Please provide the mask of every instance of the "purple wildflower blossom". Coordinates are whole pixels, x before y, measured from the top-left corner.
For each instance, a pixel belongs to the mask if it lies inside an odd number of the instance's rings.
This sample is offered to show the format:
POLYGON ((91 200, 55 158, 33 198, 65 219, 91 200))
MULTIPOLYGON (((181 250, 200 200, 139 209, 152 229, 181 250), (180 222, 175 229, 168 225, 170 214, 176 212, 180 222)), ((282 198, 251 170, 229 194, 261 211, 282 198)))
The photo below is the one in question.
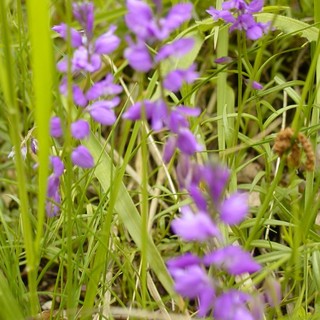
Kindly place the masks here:
POLYGON ((166 263, 169 270, 169 271, 172 270, 179 269, 188 267, 192 265, 199 265, 201 261, 201 259, 197 256, 192 254, 192 253, 189 252, 181 256, 170 259, 166 263))
POLYGON ((212 7, 207 11, 213 18, 215 20, 221 19, 227 23, 231 23, 230 32, 234 30, 242 30, 246 32, 247 39, 256 40, 262 37, 269 29, 271 23, 257 23, 254 18, 253 14, 261 11, 263 7, 264 1, 262 0, 253 0, 249 5, 243 0, 231 0, 223 3, 222 6, 222 10, 218 10, 212 7))
POLYGON ((97 99, 102 96, 113 95, 118 94, 122 92, 122 87, 119 85, 113 83, 113 76, 110 74, 108 74, 105 79, 95 83, 86 93, 86 98, 89 100, 93 100, 97 99))
POLYGON ((64 167, 63 163, 59 157, 57 156, 52 156, 50 159, 51 164, 53 169, 53 173, 49 176, 48 180, 47 193, 48 198, 49 198, 46 204, 46 211, 48 216, 51 217, 56 216, 59 212, 59 205, 61 202, 61 198, 59 189, 60 187, 60 178, 62 175, 64 171, 64 167))
POLYGON ((251 296, 243 292, 235 290, 231 290, 224 293, 218 297, 216 299, 214 303, 214 318, 217 320, 256 320, 248 308, 246 304, 251 300, 251 296))
POLYGON ((253 273, 258 271, 262 268, 251 256, 248 252, 244 251, 240 246, 231 245, 224 248, 218 249, 206 255, 203 259, 204 265, 209 265, 213 264, 218 267, 221 267, 227 270, 228 273, 234 275, 239 275, 245 273, 253 273))
POLYGON ((116 116, 113 110, 112 109, 113 105, 109 102, 111 101, 107 101, 101 100, 103 101, 97 101, 91 105, 88 109, 89 112, 92 118, 97 122, 103 125, 113 125, 116 120, 116 116))
MULTIPOLYGON (((85 107, 88 103, 88 101, 83 92, 79 86, 75 84, 72 84, 72 91, 73 99, 75 104, 81 107, 85 107)), ((68 79, 64 78, 62 80, 59 88, 61 93, 66 96, 68 93, 68 89, 67 80, 68 79)))
POLYGON ((91 39, 93 30, 94 20, 94 7, 93 3, 89 2, 86 2, 81 4, 75 3, 73 3, 73 14, 76 19, 83 27, 86 33, 88 38, 91 39))
POLYGON ((97 38, 94 44, 95 48, 94 47, 94 52, 100 54, 109 54, 112 52, 117 49, 120 43, 120 39, 116 36, 115 37, 114 33, 117 27, 112 25, 111 27, 110 25, 109 31, 103 34, 97 38))
MULTIPOLYGON (((72 47, 76 48, 80 47, 83 43, 82 35, 76 30, 73 28, 69 27, 70 29, 70 33, 71 43, 72 47)), ((68 26, 64 23, 59 24, 61 25, 57 25, 52 28, 52 30, 53 30, 59 34, 64 40, 67 40, 68 36, 68 26)))
POLYGON ((196 138, 190 130, 186 128, 181 128, 178 133, 177 140, 177 146, 181 151, 183 153, 188 155, 192 155, 197 152, 203 151, 203 147, 198 143, 196 138))
POLYGON ((130 66, 137 71, 142 72, 147 72, 151 70, 153 66, 153 62, 151 56, 147 47, 145 43, 141 42, 137 42, 139 43, 129 45, 125 50, 124 53, 124 57, 127 59, 130 66))
POLYGON ((90 127, 88 122, 80 119, 80 120, 77 121, 72 123, 71 126, 71 132, 73 137, 77 139, 83 139, 89 136, 90 132, 90 127))
POLYGON ((61 137, 63 133, 62 130, 61 124, 61 120, 60 118, 55 116, 56 117, 52 117, 50 121, 50 135, 55 138, 57 138, 61 137))
POLYGON ((220 213, 220 217, 223 222, 229 225, 234 225, 238 224, 245 218, 248 213, 249 208, 248 205, 248 195, 244 193, 242 193, 236 192, 222 202, 219 209, 220 213))
POLYGON ((94 165, 94 160, 88 149, 84 146, 80 145, 74 149, 71 155, 72 162, 76 165, 82 168, 92 168, 94 165))
POLYGON ((174 232, 176 234, 186 241, 203 241, 211 237, 216 237, 220 235, 219 230, 215 224, 212 221, 208 214, 204 212, 193 213, 190 208, 190 207, 186 206, 181 209, 182 213, 180 217, 173 220, 171 225, 174 232))
POLYGON ((215 295, 215 292, 212 280, 210 279, 205 270, 198 265, 194 264, 183 268, 170 268, 169 271, 173 278, 175 282, 175 291, 185 297, 192 299, 199 298, 199 316, 205 316, 212 307, 215 295))
POLYGON ((191 65, 188 69, 182 70, 180 69, 169 72, 166 76, 163 82, 163 86, 168 90, 175 92, 179 90, 184 82, 188 83, 192 83, 198 77, 198 73, 195 70, 195 65, 191 65))
POLYGON ((155 62, 159 62, 173 55, 175 57, 179 57, 183 56, 189 52, 193 47, 195 42, 193 38, 181 38, 160 48, 155 58, 155 62))

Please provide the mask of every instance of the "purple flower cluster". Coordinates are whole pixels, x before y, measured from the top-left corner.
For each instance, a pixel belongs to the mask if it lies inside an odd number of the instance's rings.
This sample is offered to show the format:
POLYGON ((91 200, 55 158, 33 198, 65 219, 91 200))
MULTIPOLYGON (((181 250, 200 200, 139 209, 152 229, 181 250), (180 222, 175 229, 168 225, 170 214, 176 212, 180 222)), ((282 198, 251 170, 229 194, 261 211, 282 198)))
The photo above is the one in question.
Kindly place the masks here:
POLYGON ((59 211, 59 206, 61 202, 60 187, 60 179, 63 174, 64 170, 64 165, 60 158, 57 156, 52 156, 50 159, 51 164, 53 171, 53 173, 49 176, 48 183, 47 197, 49 198, 46 205, 46 210, 48 217, 52 217, 57 215, 59 211))
POLYGON ((218 226, 223 224, 231 226, 239 224, 244 219, 248 212, 248 200, 245 194, 236 192, 227 197, 223 197, 225 187, 229 178, 229 169, 216 164, 200 165, 191 161, 187 156, 182 156, 177 167, 177 174, 180 186, 187 189, 196 206, 193 210, 188 206, 182 208, 180 217, 173 220, 172 225, 172 230, 185 241, 192 241, 203 242, 213 237, 216 238, 217 248, 201 257, 188 253, 167 261, 168 269, 175 282, 175 290, 184 297, 191 299, 199 299, 199 316, 206 316, 210 310, 213 310, 214 318, 218 320, 233 319, 261 319, 261 308, 256 309, 249 307, 254 301, 254 297, 239 290, 232 289, 226 290, 222 288, 221 281, 208 276, 206 269, 209 267, 223 271, 232 276, 237 276, 247 273, 251 274, 260 270, 261 266, 252 258, 250 254, 237 245, 225 245, 220 230, 218 226), (212 208, 219 214, 212 218, 212 208), (202 191, 205 186, 206 192, 202 191))
MULTIPOLYGON (((63 23, 53 27, 53 30, 59 34, 66 41, 70 40, 71 47, 74 49, 71 59, 63 58, 57 65, 58 70, 64 74, 60 86, 60 92, 67 97, 69 89, 67 78, 67 72, 85 72, 89 76, 100 69, 102 65, 102 55, 106 55, 111 53, 120 45, 120 40, 114 33, 116 29, 113 25, 110 27, 109 31, 101 35, 97 39, 93 39, 94 17, 94 6, 90 1, 85 3, 73 5, 73 14, 75 18, 80 24, 84 31, 83 34, 63 23)), ((112 125, 116 120, 116 116, 113 109, 120 103, 120 99, 117 95, 122 92, 122 86, 113 83, 113 75, 107 74, 105 78, 93 84, 85 91, 76 83, 71 83, 70 88, 74 104, 83 109, 80 115, 86 112, 90 115, 93 120, 103 125, 112 125)), ((47 204, 47 212, 48 216, 53 216, 57 214, 59 210, 60 196, 59 190, 60 180, 63 170, 57 170, 58 164, 63 166, 61 159, 57 156, 52 158, 53 173, 49 178, 47 191, 49 200, 47 204)), ((81 144, 74 148, 71 154, 72 163, 82 168, 92 168, 94 165, 94 160, 89 150, 81 144)), ((76 140, 82 140, 86 138, 90 135, 90 126, 88 121, 78 117, 76 120, 71 123, 70 129, 72 137, 76 140)), ((50 133, 52 137, 57 139, 63 137, 66 124, 62 123, 62 118, 55 116, 50 120, 50 133)))
MULTIPOLYGON (((131 67, 140 72, 148 72, 153 68, 157 67, 160 62, 171 57, 181 57, 190 51, 194 44, 193 38, 180 38, 168 44, 162 45, 154 56, 149 51, 148 46, 164 40, 183 23, 191 18, 192 4, 178 4, 173 6, 165 18, 157 18, 147 4, 139 0, 127 0, 127 4, 128 12, 125 18, 126 23, 128 27, 135 35, 135 41, 129 37, 127 39, 129 45, 124 54, 131 67)), ((152 129, 156 131, 166 128, 172 133, 164 149, 164 157, 165 161, 169 161, 177 147, 183 154, 190 155, 202 150, 195 137, 189 127, 188 117, 197 117, 200 113, 200 109, 194 108, 189 108, 181 105, 170 109, 165 100, 163 98, 155 101, 147 100, 140 101, 131 106, 122 116, 126 119, 135 120, 146 118, 151 124, 152 129)), ((192 83, 198 76, 195 65, 191 65, 189 68, 174 70, 165 75, 161 82, 161 86, 166 89, 175 92, 179 91, 184 83, 192 83)))
MULTIPOLYGON (((81 25, 84 30, 84 35, 63 23, 52 28, 64 39, 68 41, 68 36, 70 36, 71 45, 75 50, 70 62, 70 71, 75 72, 80 71, 89 74, 96 72, 101 68, 103 54, 110 54, 120 45, 120 39, 114 33, 116 29, 113 25, 108 31, 94 40, 93 37, 94 15, 94 8, 93 3, 73 4, 73 13, 75 18, 81 25)), ((120 102, 120 98, 116 95, 122 92, 122 86, 113 83, 113 76, 109 73, 105 78, 95 83, 85 92, 76 84, 72 84, 71 88, 74 103, 90 115, 93 120, 103 125, 111 125, 117 120, 113 110, 120 102)), ((78 146, 72 153, 71 158, 74 164, 84 168, 89 168, 94 165, 92 156, 89 151, 83 146, 78 146)), ((74 139, 80 140, 88 137, 90 130, 89 123, 84 120, 77 120, 71 124, 71 133, 74 139)), ((62 136, 62 127, 60 118, 54 116, 51 120, 51 135, 57 139, 62 136)), ((59 71, 65 74, 68 72, 68 59, 64 58, 58 63, 57 67, 59 71)), ((61 81, 60 92, 65 95, 68 95, 68 87, 67 78, 65 75, 61 81)))
POLYGON ((227 23, 231 23, 230 32, 236 30, 245 31, 247 38, 252 40, 256 40, 262 37, 269 29, 271 23, 257 23, 253 15, 253 14, 261 11, 264 4, 264 0, 254 0, 247 4, 245 0, 230 0, 222 3, 222 10, 218 10, 212 7, 206 11, 212 16, 215 21, 220 19, 227 23))

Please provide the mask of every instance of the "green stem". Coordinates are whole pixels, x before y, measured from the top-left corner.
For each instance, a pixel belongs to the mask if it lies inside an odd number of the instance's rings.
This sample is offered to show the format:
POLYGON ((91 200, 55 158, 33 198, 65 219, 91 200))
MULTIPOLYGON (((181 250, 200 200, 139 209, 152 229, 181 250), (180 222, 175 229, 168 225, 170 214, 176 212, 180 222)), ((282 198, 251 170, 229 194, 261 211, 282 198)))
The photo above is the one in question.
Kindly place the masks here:
POLYGON ((38 313, 39 307, 39 303, 37 293, 37 284, 36 280, 37 276, 36 259, 33 240, 33 234, 31 225, 27 189, 27 182, 24 165, 24 161, 21 154, 20 145, 20 139, 19 134, 20 130, 19 126, 20 124, 19 107, 17 103, 18 99, 16 93, 15 72, 14 63, 12 59, 13 55, 11 49, 10 33, 9 22, 7 18, 7 8, 4 1, 0 1, 0 21, 2 28, 2 34, 4 46, 3 49, 5 60, 5 64, 1 60, 1 72, 3 73, 1 77, 4 96, 7 106, 7 111, 8 125, 11 139, 15 152, 15 165, 17 176, 22 226, 22 230, 26 254, 28 283, 30 298, 30 305, 31 313, 34 317, 38 313))

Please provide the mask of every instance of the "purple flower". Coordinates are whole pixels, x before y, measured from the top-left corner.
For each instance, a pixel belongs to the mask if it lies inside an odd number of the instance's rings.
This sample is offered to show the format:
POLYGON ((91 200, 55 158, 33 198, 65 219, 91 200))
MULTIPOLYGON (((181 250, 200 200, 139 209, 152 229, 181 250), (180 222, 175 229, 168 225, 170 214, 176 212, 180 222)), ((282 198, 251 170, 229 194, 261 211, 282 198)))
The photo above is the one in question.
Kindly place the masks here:
POLYGON ((245 218, 247 214, 249 209, 248 204, 248 198, 247 194, 236 192, 222 202, 219 209, 220 213, 220 217, 223 222, 229 225, 235 225, 240 223, 245 218))
POLYGON ((46 204, 46 212, 48 217, 50 217, 57 216, 60 210, 59 205, 60 207, 61 199, 59 191, 59 187, 60 181, 59 183, 59 178, 52 176, 53 177, 49 177, 48 190, 48 197, 49 195, 49 191, 51 187, 51 195, 48 200, 46 204))
POLYGON ((144 100, 136 103, 129 108, 123 115, 123 118, 132 120, 136 120, 141 119, 144 117, 151 122, 151 126, 154 131, 161 130, 165 125, 167 120, 168 114, 168 110, 167 106, 163 100, 152 101, 148 100, 144 100))
MULTIPOLYGON (((72 47, 76 48, 80 47, 83 43, 81 34, 73 28, 69 27, 70 28, 70 32, 71 42, 72 47)), ((64 40, 67 40, 68 34, 68 26, 64 23, 62 23, 62 24, 54 26, 52 29, 53 30, 59 34, 64 40)))
POLYGON ((144 43, 140 42, 136 43, 138 44, 129 44, 128 48, 125 49, 124 53, 124 57, 127 59, 130 66, 137 71, 142 72, 147 72, 151 70, 153 66, 153 62, 148 49, 144 43))
POLYGON ((251 296, 247 294, 240 291, 235 290, 231 290, 224 293, 215 299, 214 306, 214 319, 219 320, 256 320, 246 305, 251 299, 251 296))
POLYGON ((224 248, 217 249, 211 253, 207 254, 203 259, 204 265, 209 265, 214 264, 215 266, 224 268, 230 274, 235 275, 239 275, 245 273, 253 273, 259 271, 261 267, 251 256, 248 252, 244 251, 240 246, 235 246, 231 245, 224 248))
POLYGON ((71 126, 71 132, 73 137, 77 139, 83 139, 89 136, 90 132, 90 127, 88 122, 84 120, 79 120, 77 121, 72 123, 71 126))
POLYGON ((145 2, 138 0, 127 0, 127 6, 128 12, 125 17, 126 24, 130 30, 136 34, 139 39, 143 40, 147 40, 151 41, 158 35, 159 31, 151 9, 145 2))
POLYGON ((195 153, 203 150, 203 147, 197 142, 196 138, 190 130, 186 128, 181 128, 179 131, 177 139, 177 146, 181 151, 183 153, 188 155, 192 155, 195 153))
POLYGON ((168 140, 167 140, 163 149, 163 159, 164 163, 169 163, 173 155, 176 150, 176 137, 174 136, 170 136, 168 140))
POLYGON ((207 185, 209 190, 209 193, 214 203, 216 204, 219 202, 223 192, 229 179, 230 173, 229 169, 220 165, 216 164, 209 164, 202 166, 199 170, 201 171, 200 176, 201 174, 202 181, 206 182, 207 185))
POLYGON ((57 138, 61 137, 63 133, 62 130, 61 124, 61 120, 60 118, 55 116, 56 117, 52 117, 50 121, 50 135, 55 138, 57 138))
POLYGON ((188 266, 184 268, 170 268, 169 271, 173 278, 175 283, 174 287, 176 292, 185 297, 192 299, 199 298, 199 316, 205 316, 212 307, 215 296, 215 292, 213 284, 211 279, 207 275, 205 270, 198 265, 194 264, 188 266))
POLYGON ((93 26, 94 20, 94 7, 93 3, 89 2, 86 2, 81 4, 73 3, 73 12, 74 16, 78 22, 82 25, 89 39, 92 37, 93 26))
POLYGON ((182 212, 181 217, 173 220, 171 225, 174 232, 176 234, 182 238, 187 241, 203 241, 210 237, 215 237, 220 235, 219 231, 216 225, 212 221, 208 214, 204 212, 199 212, 194 214, 189 207, 186 206, 182 208, 182 212))
POLYGON ((195 70, 195 65, 191 65, 188 69, 184 70, 175 70, 168 73, 165 78, 163 84, 165 89, 175 92, 179 90, 184 82, 191 84, 198 76, 198 74, 195 70))
POLYGON ((171 269, 174 272, 175 269, 179 269, 188 267, 192 265, 199 265, 201 261, 201 260, 199 257, 192 254, 188 252, 188 253, 185 254, 181 256, 170 259, 166 262, 169 271, 169 273, 171 269))
POLYGON ((155 58, 155 62, 159 62, 171 56, 172 55, 175 57, 179 57, 183 56, 187 53, 193 48, 194 44, 194 39, 192 38, 181 38, 169 44, 163 46, 158 52, 155 58))
POLYGON ((270 23, 257 23, 254 18, 253 14, 262 10, 264 2, 263 0, 253 0, 249 5, 243 0, 231 0, 223 3, 222 6, 222 10, 217 10, 211 7, 207 12, 212 16, 214 20, 222 19, 227 23, 231 23, 230 32, 236 29, 242 31, 240 30, 244 30, 248 39, 255 40, 261 38, 263 34, 267 32, 270 26, 270 23))
POLYGON ((47 214, 49 217, 56 216, 59 212, 60 209, 59 206, 61 202, 60 191, 59 193, 60 183, 60 178, 62 175, 64 171, 64 167, 63 163, 59 157, 57 156, 53 156, 49 158, 53 169, 53 173, 49 176, 48 180, 47 193, 48 198, 46 205, 46 210, 47 214))
POLYGON ((103 125, 112 125, 116 121, 116 117, 114 112, 111 108, 113 107, 112 101, 108 101, 102 100, 103 101, 98 101, 94 103, 90 106, 88 110, 92 118, 97 122, 103 125))
POLYGON ((94 100, 102 96, 113 95, 118 94, 122 92, 122 88, 120 85, 114 84, 113 83, 113 76, 110 74, 108 74, 105 79, 96 83, 87 91, 86 96, 88 100, 94 100))
POLYGON ((94 160, 88 149, 84 146, 80 145, 74 149, 71 155, 72 162, 76 165, 82 168, 92 168, 94 165, 94 160))
POLYGON ((36 154, 38 153, 38 143, 37 139, 33 138, 31 138, 30 142, 30 146, 33 153, 36 154))
POLYGON ((182 23, 191 19, 192 11, 192 4, 190 3, 184 3, 182 4, 178 4, 173 6, 169 12, 166 18, 164 18, 160 20, 160 24, 162 28, 162 39, 168 37, 171 32, 177 29, 181 26, 182 23))
MULTIPOLYGON (((73 84, 72 87, 72 91, 73 99, 75 104, 81 107, 85 107, 86 106, 88 102, 83 92, 79 86, 75 84, 73 84)), ((66 96, 67 96, 68 92, 68 87, 67 80, 68 79, 64 78, 62 80, 59 88, 61 93, 66 96)))
POLYGON ((90 54, 86 48, 82 46, 81 45, 74 53, 72 61, 72 71, 79 71, 83 70, 92 73, 100 69, 101 65, 101 59, 99 54, 94 53, 90 54))
POLYGON ((63 174, 64 170, 64 165, 60 158, 61 157, 55 156, 51 156, 50 159, 51 164, 53 169, 53 173, 56 177, 60 177, 63 174))
POLYGON ((95 42, 95 48, 94 52, 100 54, 109 54, 118 48, 118 47, 120 43, 120 39, 116 36, 114 34, 116 28, 115 26, 111 26, 108 32, 105 33, 97 38, 95 42))
POLYGON ((200 115, 201 111, 199 108, 190 108, 182 106, 179 106, 174 109, 171 112, 168 119, 168 125, 167 123, 169 130, 170 130, 175 133, 179 133, 180 129, 183 128, 187 128, 189 127, 189 123, 187 119, 187 117, 196 117, 200 115))
POLYGON ((232 58, 227 56, 223 56, 223 57, 218 58, 213 61, 217 64, 227 64, 232 62, 233 60, 232 58))

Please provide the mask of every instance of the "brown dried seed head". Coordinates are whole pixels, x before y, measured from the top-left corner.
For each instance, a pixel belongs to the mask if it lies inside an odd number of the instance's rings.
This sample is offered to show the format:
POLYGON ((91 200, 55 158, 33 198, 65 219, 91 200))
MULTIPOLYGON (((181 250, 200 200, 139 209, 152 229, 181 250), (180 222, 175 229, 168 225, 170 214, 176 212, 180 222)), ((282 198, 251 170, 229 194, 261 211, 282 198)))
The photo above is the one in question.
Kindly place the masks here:
POLYGON ((287 128, 280 131, 277 135, 275 139, 275 143, 273 148, 276 153, 281 157, 284 153, 289 152, 287 160, 288 160, 288 165, 295 167, 299 167, 300 163, 301 155, 302 148, 306 155, 306 160, 305 167, 306 165, 306 170, 310 171, 314 170, 315 157, 313 149, 311 144, 308 139, 304 134, 300 133, 297 136, 296 140, 292 141, 294 134, 293 130, 291 128, 287 128))

